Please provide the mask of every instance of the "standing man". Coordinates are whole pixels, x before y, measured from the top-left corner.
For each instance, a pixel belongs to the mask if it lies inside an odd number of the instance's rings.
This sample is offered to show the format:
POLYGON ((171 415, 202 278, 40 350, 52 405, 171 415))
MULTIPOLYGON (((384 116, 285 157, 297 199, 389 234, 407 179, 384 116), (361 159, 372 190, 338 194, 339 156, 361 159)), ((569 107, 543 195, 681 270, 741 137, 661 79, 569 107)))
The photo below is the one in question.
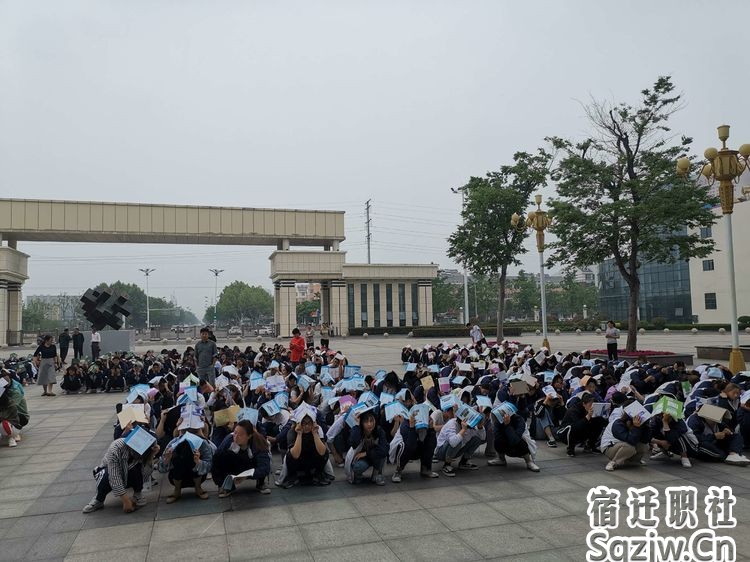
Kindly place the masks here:
POLYGON ((218 355, 218 350, 215 342, 209 339, 210 331, 207 327, 203 327, 200 332, 201 340, 195 344, 196 372, 199 377, 205 379, 213 386, 215 382, 215 376, 216 374, 213 361, 214 357, 218 355))
POLYGON ((66 358, 69 350, 69 346, 71 341, 71 337, 69 333, 69 329, 65 328, 62 333, 58 336, 59 352, 60 357, 62 364, 66 363, 66 358))
POLYGON ((77 327, 73 331, 72 341, 74 350, 74 359, 79 360, 83 357, 83 353, 84 337, 77 327))
POLYGON ((101 351, 100 347, 101 341, 101 336, 99 332, 92 327, 91 336, 91 341, 92 361, 96 361, 99 357, 101 351))
POLYGON ((301 335, 299 328, 294 328, 292 332, 293 337, 292 337, 289 348, 290 350, 290 359, 293 365, 295 366, 302 362, 305 352, 305 339, 301 335))
POLYGON ((618 347, 619 331, 612 320, 608 321, 604 336, 607 344, 608 360, 613 361, 618 361, 618 347))

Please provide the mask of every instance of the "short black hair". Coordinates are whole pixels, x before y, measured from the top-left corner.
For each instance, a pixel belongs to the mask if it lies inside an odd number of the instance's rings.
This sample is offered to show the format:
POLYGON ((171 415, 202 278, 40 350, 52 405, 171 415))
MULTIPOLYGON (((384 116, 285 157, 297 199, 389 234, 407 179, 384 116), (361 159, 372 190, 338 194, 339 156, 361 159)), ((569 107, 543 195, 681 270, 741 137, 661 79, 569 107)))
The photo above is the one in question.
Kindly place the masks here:
POLYGON ((200 331, 201 335, 203 333, 208 333, 211 331, 207 328, 209 327, 202 327, 200 331))
POLYGON ((294 328, 292 331, 292 334, 295 335, 300 335, 300 330, 298 328, 294 328))

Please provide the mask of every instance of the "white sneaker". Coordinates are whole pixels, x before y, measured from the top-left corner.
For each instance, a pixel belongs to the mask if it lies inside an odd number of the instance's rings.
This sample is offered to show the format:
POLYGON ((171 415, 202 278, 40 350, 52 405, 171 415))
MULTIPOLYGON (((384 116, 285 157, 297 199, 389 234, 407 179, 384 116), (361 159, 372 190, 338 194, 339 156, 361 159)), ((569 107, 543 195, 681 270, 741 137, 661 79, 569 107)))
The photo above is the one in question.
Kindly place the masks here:
POLYGON ((610 461, 605 467, 605 470, 610 472, 615 470, 617 466, 615 462, 614 461, 610 461))
POLYGON ((401 473, 397 471, 392 475, 391 479, 393 483, 400 483, 402 480, 401 473))
POLYGON ((670 456, 669 454, 663 451, 658 451, 660 452, 655 453, 650 456, 650 460, 655 461, 667 460, 670 456))
POLYGON ((750 459, 747 459, 744 455, 740 455, 733 452, 728 455, 724 462, 727 464, 733 465, 744 466, 750 463, 750 459))
POLYGON ((8 440, 8 447, 16 447, 17 445, 17 441, 15 438, 11 437, 9 437, 8 440))
POLYGON ((527 461, 526 464, 527 469, 533 472, 540 472, 540 467, 533 462, 535 461, 527 461))
POLYGON ((507 461, 504 455, 499 455, 497 458, 491 459, 487 461, 487 465, 490 466, 505 466, 507 465, 507 461))
POLYGON ((134 493, 133 498, 134 504, 135 502, 136 507, 142 507, 146 505, 147 501, 143 494, 134 493))
POLYGON ((646 466, 648 465, 648 461, 644 460, 646 459, 641 458, 639 461, 639 464, 642 466, 646 466))
POLYGON ((83 513, 91 513, 97 510, 102 509, 104 504, 94 498, 82 509, 83 513))
POLYGON ((692 466, 691 461, 686 457, 682 457, 681 460, 682 467, 687 468, 691 468, 692 466))

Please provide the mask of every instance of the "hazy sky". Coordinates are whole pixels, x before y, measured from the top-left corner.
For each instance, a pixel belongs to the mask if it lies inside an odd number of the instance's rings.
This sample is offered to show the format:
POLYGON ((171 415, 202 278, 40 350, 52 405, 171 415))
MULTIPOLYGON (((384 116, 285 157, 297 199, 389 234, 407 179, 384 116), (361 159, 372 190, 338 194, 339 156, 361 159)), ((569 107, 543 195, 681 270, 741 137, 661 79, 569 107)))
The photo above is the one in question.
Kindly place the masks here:
MULTIPOLYGON (((743 60, 750 2, 725 1, 719 14, 708 1, 408 1, 310 1, 0 0, 0 196, 9 197, 330 209, 346 210, 347 262, 365 262, 364 201, 373 199, 373 262, 434 262, 449 268, 445 240, 458 222, 460 198, 448 190, 509 161, 515 150, 534 150, 546 135, 583 136, 587 130, 579 102, 595 97, 632 101, 660 75, 671 74, 685 96, 686 107, 673 121, 677 131, 694 136, 696 153, 717 142, 714 128, 723 122, 732 124, 732 144, 750 143, 750 120, 744 107, 750 81, 743 60)), ((31 255, 25 294, 78 293, 100 281, 144 282, 138 267, 153 267, 151 293, 176 300, 202 316, 205 298, 213 298, 212 267, 224 268, 220 283, 240 279, 270 288, 268 248, 22 243, 18 247, 31 255)), ((534 254, 526 254, 526 270, 537 267, 534 254)))

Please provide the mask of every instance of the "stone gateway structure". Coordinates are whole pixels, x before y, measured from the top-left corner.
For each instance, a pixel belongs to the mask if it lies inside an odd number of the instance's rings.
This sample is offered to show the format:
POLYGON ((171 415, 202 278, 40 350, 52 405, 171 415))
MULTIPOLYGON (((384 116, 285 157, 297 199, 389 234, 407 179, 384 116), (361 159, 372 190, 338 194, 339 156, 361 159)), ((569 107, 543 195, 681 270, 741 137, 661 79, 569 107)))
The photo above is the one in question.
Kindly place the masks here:
POLYGON ((248 245, 272 246, 276 248, 271 255, 271 278, 274 283, 274 318, 277 334, 289 337, 296 324, 296 303, 295 282, 321 282, 321 321, 331 323, 338 334, 346 335, 352 327, 432 326, 432 280, 437 276, 437 264, 345 264, 345 252, 338 250, 344 238, 344 211, 272 209, 75 201, 61 201, 0 198, 0 303, 0 345, 20 345, 22 317, 21 288, 27 277, 27 264, 30 256, 18 250, 17 242, 30 241, 113 243, 248 245))

